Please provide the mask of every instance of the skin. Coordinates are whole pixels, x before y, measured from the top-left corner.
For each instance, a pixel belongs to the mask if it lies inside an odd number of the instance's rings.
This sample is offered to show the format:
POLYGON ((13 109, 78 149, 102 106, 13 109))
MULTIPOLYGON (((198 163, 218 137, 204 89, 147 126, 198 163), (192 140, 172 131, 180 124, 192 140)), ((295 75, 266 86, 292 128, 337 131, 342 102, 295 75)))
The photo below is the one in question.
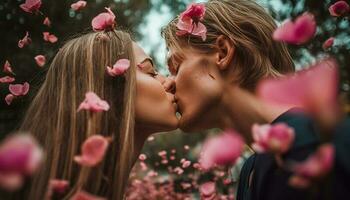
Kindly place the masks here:
POLYGON ((157 73, 154 66, 151 58, 135 43, 133 43, 134 52, 137 65, 136 80, 137 78, 136 87, 136 98, 135 113, 136 117, 135 124, 135 128, 139 142, 143 144, 143 141, 151 134, 157 132, 163 132, 176 129, 178 125, 178 119, 176 115, 177 106, 175 102, 174 94, 172 92, 174 89, 174 80, 163 76, 157 73))
POLYGON ((214 50, 210 53, 204 52, 184 44, 180 50, 170 48, 168 59, 168 67, 175 77, 176 90, 175 95, 181 115, 179 123, 179 127, 186 132, 204 130, 210 128, 220 128, 222 129, 233 128, 240 132, 245 138, 248 143, 252 141, 250 132, 251 126, 255 123, 263 124, 271 122, 284 112, 290 107, 274 107, 265 104, 257 98, 252 93, 242 89, 238 83, 238 77, 236 69, 233 63, 235 56, 235 48, 232 42, 226 37, 222 35, 217 38, 214 50))

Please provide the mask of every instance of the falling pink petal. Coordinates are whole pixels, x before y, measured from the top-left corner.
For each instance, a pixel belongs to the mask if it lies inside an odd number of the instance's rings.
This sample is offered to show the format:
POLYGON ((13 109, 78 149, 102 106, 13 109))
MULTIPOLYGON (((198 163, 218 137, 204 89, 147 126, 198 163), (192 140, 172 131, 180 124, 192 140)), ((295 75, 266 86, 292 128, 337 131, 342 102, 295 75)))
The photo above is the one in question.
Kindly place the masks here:
POLYGON ((20 5, 20 8, 26 12, 31 13, 35 13, 39 12, 39 10, 41 6, 42 3, 41 0, 26 0, 25 3, 20 5))
POLYGON ((15 78, 8 76, 4 76, 6 77, 1 77, 0 79, 0 83, 11 83, 15 81, 15 78))
POLYGON ((12 69, 11 65, 7 59, 4 65, 3 72, 7 73, 11 73, 11 74, 15 75, 12 69))
POLYGON ((296 174, 306 178, 317 178, 322 176, 326 174, 332 169, 334 162, 335 153, 335 149, 333 145, 331 144, 324 144, 319 147, 317 151, 313 154, 306 160, 304 162, 295 164, 292 168, 293 170, 296 174))
POLYGON ((199 162, 201 165, 201 169, 208 170, 216 165, 229 165, 234 164, 241 154, 243 150, 244 145, 244 141, 240 135, 236 132, 232 130, 227 130, 222 134, 218 136, 211 138, 205 142, 201 151, 200 156, 199 162))
POLYGON ((0 173, 0 188, 4 189, 4 190, 12 192, 19 189, 23 186, 24 181, 24 177, 20 174, 19 173, 7 174, 9 173, 4 174, 0 173))
POLYGON ((77 111, 78 112, 82 110, 88 110, 93 112, 97 112, 108 111, 110 107, 108 103, 105 101, 101 99, 93 92, 87 92, 85 95, 85 99, 80 105, 77 111))
POLYGON ((105 198, 99 197, 88 193, 84 191, 79 191, 71 197, 70 200, 106 200, 105 198))
POLYGON ((87 2, 82 0, 79 1, 75 3, 71 4, 71 8, 75 11, 77 11, 83 9, 87 4, 87 2))
POLYGON ((122 75, 127 71, 130 66, 130 61, 127 59, 121 59, 117 61, 113 66, 113 68, 107 66, 107 73, 111 76, 115 77, 116 76, 122 75))
POLYGON ((147 157, 145 154, 140 154, 139 156, 139 160, 144 161, 148 158, 147 157))
POLYGON ((109 144, 109 142, 105 137, 98 135, 94 135, 90 137, 83 143, 83 144, 81 148, 82 155, 76 156, 74 157, 74 161, 78 163, 83 166, 92 167, 96 165, 102 161, 103 159, 109 144))
POLYGON ((26 82, 23 84, 10 84, 9 87, 9 91, 15 96, 23 96, 27 94, 29 90, 30 85, 26 82))
POLYGON ((174 170, 175 173, 179 175, 183 174, 184 172, 184 170, 182 168, 178 167, 177 166, 174 170))
POLYGON ((10 136, 3 141, 0 147, 0 174, 13 174, 30 175, 34 173, 39 167, 42 160, 43 154, 42 149, 38 145, 34 138, 28 134, 16 134, 10 136))
POLYGON ((13 94, 8 94, 7 96, 6 94, 5 101, 8 106, 9 105, 10 105, 15 97, 13 94))
POLYGON ((29 38, 29 33, 27 30, 26 34, 23 39, 19 40, 18 43, 18 47, 21 48, 22 48, 30 44, 31 44, 32 41, 30 37, 29 38))
POLYGON ((296 18, 295 23, 290 20, 286 22, 281 26, 277 28, 273 34, 273 38, 278 41, 281 41, 293 44, 303 44, 307 42, 315 35, 317 26, 313 15, 307 12, 302 15, 296 18))
POLYGON ((163 151, 158 152, 158 155, 162 157, 167 155, 167 153, 164 149, 163 151))
POLYGON ((345 15, 349 13, 350 11, 350 7, 346 1, 337 1, 337 2, 330 6, 329 9, 330 15, 333 16, 337 17, 345 15))
POLYGON ((283 123, 278 123, 280 124, 274 124, 272 125, 268 124, 264 125, 260 125, 254 124, 252 127, 253 138, 255 142, 252 146, 254 150, 260 153, 271 152, 278 154, 281 154, 287 152, 291 146, 294 140, 295 136, 294 129, 289 127, 288 125, 283 123))
POLYGON ((39 67, 43 67, 45 65, 46 61, 46 60, 45 56, 41 55, 38 55, 34 58, 36 62, 39 67))
POLYGON ((43 24, 49 27, 51 26, 51 22, 49 18, 47 17, 46 16, 43 22, 43 24))
POLYGON ((52 179, 54 180, 50 180, 50 184, 49 182, 51 188, 53 192, 62 194, 63 193, 67 190, 69 186, 69 182, 66 180, 52 179))
POLYGON ((338 67, 336 61, 331 59, 326 59, 318 62, 308 69, 293 75, 286 76, 279 79, 267 79, 258 84, 257 91, 259 97, 266 102, 276 105, 295 107, 301 107, 316 117, 325 116, 328 118, 321 119, 325 123, 332 122, 337 117, 338 113, 337 93, 338 89, 338 67))
POLYGON ((201 197, 206 198, 211 197, 216 194, 216 189, 215 182, 207 182, 205 183, 200 185, 199 189, 201 197))
POLYGON ((335 38, 334 37, 330 37, 332 38, 327 39, 323 44, 322 46, 324 50, 325 50, 333 46, 335 38))
POLYGON ((185 150, 189 150, 190 149, 189 145, 185 145, 184 148, 185 150))
POLYGON ((115 16, 113 12, 112 12, 110 8, 104 8, 108 11, 100 14, 93 19, 91 23, 94 31, 110 30, 114 28, 116 24, 115 20, 115 16))
POLYGON ((52 43, 56 43, 58 40, 58 38, 53 34, 48 33, 50 32, 43 32, 43 37, 44 41, 46 41, 52 43))
POLYGON ((184 168, 184 169, 189 167, 191 165, 191 161, 187 161, 189 160, 185 161, 182 163, 182 168, 184 168))

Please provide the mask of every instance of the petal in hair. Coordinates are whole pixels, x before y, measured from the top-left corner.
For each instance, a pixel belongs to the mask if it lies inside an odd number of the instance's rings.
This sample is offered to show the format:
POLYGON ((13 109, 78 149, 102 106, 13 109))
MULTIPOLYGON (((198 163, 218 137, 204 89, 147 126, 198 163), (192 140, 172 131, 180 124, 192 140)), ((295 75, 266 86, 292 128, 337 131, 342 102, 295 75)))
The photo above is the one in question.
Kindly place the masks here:
POLYGON ((0 79, 0 83, 11 83, 15 81, 15 78, 8 76, 4 76, 6 77, 1 77, 0 79))
POLYGON ((113 66, 113 68, 112 68, 108 66, 107 67, 107 72, 110 76, 114 77, 117 76, 122 75, 127 71, 130 66, 130 61, 127 59, 121 59, 117 61, 113 66))
POLYGON ((350 11, 350 7, 346 1, 337 1, 336 3, 332 4, 329 8, 330 15, 333 16, 337 17, 345 15, 349 13, 350 11))
POLYGON ((42 3, 41 0, 26 0, 25 3, 20 5, 20 8, 26 12, 31 13, 35 13, 39 12, 39 10, 41 6, 42 3))
POLYGON ((88 2, 81 0, 75 3, 71 4, 71 8, 75 11, 78 11, 84 8, 86 8, 84 7, 88 4, 86 3, 88 2))
POLYGON ((29 38, 29 33, 27 30, 26 34, 23 39, 19 40, 18 43, 18 47, 21 48, 22 48, 30 44, 31 44, 32 41, 30 37, 29 38))
POLYGON ((24 84, 10 84, 9 87, 9 91, 15 96, 23 96, 27 94, 29 90, 30 87, 29 83, 25 82, 24 84))
POLYGON ((7 96, 6 94, 5 101, 8 106, 9 105, 10 105, 15 97, 13 94, 8 94, 7 96))
POLYGON ((327 39, 323 44, 322 46, 324 50, 326 50, 333 46, 335 38, 334 37, 330 37, 332 38, 327 39))
POLYGON ((41 55, 38 55, 34 58, 36 62, 39 67, 43 67, 45 65, 46 61, 46 60, 45 56, 41 55))
POLYGON ((114 14, 111 10, 110 8, 104 8, 108 11, 100 14, 93 19, 91 23, 92 26, 94 31, 98 31, 109 30, 115 29, 114 28, 116 24, 115 19, 116 18, 114 14))
POLYGON ((307 12, 300 16, 293 22, 290 20, 286 22, 276 29, 273 34, 273 38, 278 41, 281 41, 293 44, 303 44, 309 41, 309 40, 315 36, 317 26, 313 15, 307 12))
POLYGON ((110 107, 108 103, 105 101, 101 99, 93 92, 87 92, 85 95, 85 99, 80 105, 77 111, 86 110, 88 110, 94 112, 108 111, 110 107))
POLYGON ((96 165, 103 160, 104 156, 109 144, 109 142, 105 137, 98 135, 94 135, 90 137, 83 143, 83 144, 81 148, 82 155, 76 156, 74 157, 74 161, 78 163, 83 166, 92 167, 96 165))

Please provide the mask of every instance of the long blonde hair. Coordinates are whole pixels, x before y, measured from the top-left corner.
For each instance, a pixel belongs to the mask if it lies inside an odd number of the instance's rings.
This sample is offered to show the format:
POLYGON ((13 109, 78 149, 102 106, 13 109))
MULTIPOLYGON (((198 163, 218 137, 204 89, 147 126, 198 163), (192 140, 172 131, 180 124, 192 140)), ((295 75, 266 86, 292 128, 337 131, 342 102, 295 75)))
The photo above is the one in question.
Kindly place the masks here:
POLYGON ((67 42, 59 51, 53 60, 47 73, 45 81, 35 97, 28 110, 21 127, 22 130, 30 131, 39 141, 46 151, 46 157, 41 169, 33 178, 23 197, 27 199, 40 200, 45 198, 47 187, 50 179, 64 179, 70 182, 70 189, 64 198, 69 198, 72 194, 81 189, 108 199, 118 200, 122 199, 124 190, 132 164, 134 145, 134 108, 136 75, 134 57, 130 35, 121 31, 111 31, 107 32, 88 33, 67 42), (103 162, 93 168, 82 167, 73 161, 74 156, 80 154, 80 148, 85 139, 94 134, 100 134, 113 139, 103 162), (108 102, 111 110, 101 113, 90 113, 86 111, 77 112, 78 105, 84 100, 87 91, 93 91, 100 97, 108 102), (125 76, 111 77, 106 74, 106 66, 112 66, 117 60, 123 58, 131 60, 131 66, 125 76))
POLYGON ((209 52, 213 50, 218 36, 223 35, 229 38, 235 46, 235 57, 233 61, 235 66, 239 73, 239 84, 243 87, 249 89, 254 89, 258 80, 265 76, 278 76, 285 73, 294 71, 294 65, 285 43, 273 41, 272 36, 273 32, 276 28, 276 24, 271 16, 262 7, 252 0, 209 0, 205 5, 206 11, 203 22, 207 29, 207 38, 204 43, 200 37, 195 37, 190 35, 186 37, 176 35, 177 29, 176 25, 180 17, 174 18, 168 25, 163 28, 162 35, 165 39, 168 48, 172 48, 181 52, 181 48, 185 45, 189 45, 205 52, 209 52))

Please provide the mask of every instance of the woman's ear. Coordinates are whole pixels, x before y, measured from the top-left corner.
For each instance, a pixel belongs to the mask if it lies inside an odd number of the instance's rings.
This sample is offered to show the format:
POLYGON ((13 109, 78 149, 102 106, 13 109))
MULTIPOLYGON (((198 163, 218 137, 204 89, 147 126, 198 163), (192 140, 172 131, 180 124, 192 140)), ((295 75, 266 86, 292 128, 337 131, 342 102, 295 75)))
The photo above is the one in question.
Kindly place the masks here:
POLYGON ((216 47, 218 51, 217 54, 216 59, 216 63, 222 71, 228 68, 234 57, 235 49, 233 42, 227 37, 223 35, 220 35, 216 40, 216 47))

